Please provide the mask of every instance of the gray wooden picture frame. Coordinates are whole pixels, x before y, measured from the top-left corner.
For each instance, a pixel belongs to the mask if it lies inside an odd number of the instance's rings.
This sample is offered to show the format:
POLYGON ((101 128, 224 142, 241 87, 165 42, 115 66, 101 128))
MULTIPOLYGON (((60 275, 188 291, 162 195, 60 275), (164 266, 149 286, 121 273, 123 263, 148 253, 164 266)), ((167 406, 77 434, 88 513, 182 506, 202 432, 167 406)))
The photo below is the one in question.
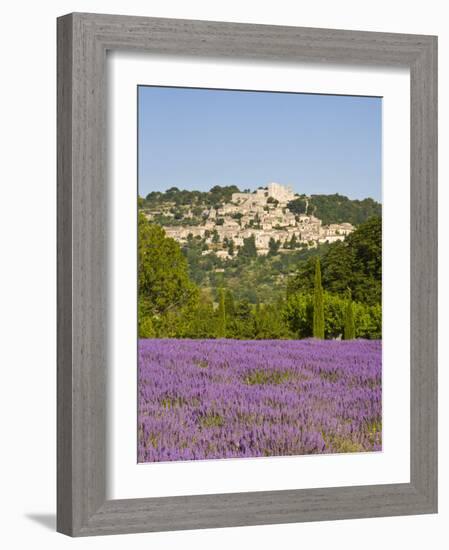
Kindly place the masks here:
POLYGON ((430 36, 290 27, 75 13, 58 18, 58 280, 57 531, 75 536, 220 527, 433 513, 437 511, 437 37, 430 36), (106 382, 108 361, 107 350, 107 250, 106 105, 106 54, 107 50, 132 50, 139 52, 232 58, 388 65, 409 67, 411 76, 411 297, 411 479, 409 483, 377 485, 117 500, 106 500, 106 382))

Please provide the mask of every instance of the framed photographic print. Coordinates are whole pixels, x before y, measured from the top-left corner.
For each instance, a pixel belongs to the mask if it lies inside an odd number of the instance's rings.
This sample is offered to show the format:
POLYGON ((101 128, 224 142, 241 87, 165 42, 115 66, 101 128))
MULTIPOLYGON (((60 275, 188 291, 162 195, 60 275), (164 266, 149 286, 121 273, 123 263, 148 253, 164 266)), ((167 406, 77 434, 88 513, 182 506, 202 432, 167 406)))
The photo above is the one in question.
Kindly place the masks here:
POLYGON ((437 88, 436 37, 72 13, 58 20, 58 531, 74 536, 430 513, 437 511, 437 270, 437 88))
POLYGON ((138 231, 138 462, 378 451, 382 450, 381 371, 381 184, 381 98, 287 93, 140 86, 138 90, 139 206, 138 231), (256 180, 275 171, 293 179, 295 186, 256 180), (317 157, 322 159, 321 171, 316 165, 317 157), (331 193, 318 193, 321 185, 331 193))

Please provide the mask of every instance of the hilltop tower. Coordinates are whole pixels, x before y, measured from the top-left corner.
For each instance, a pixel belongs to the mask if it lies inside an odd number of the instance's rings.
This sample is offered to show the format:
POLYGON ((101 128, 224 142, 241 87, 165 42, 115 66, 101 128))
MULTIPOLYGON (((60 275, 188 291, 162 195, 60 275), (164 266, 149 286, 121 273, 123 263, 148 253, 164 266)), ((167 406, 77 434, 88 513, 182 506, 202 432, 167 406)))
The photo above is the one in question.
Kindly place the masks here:
POLYGON ((294 192, 292 186, 285 186, 278 183, 273 182, 268 185, 268 195, 282 203, 285 203, 294 199, 294 192))

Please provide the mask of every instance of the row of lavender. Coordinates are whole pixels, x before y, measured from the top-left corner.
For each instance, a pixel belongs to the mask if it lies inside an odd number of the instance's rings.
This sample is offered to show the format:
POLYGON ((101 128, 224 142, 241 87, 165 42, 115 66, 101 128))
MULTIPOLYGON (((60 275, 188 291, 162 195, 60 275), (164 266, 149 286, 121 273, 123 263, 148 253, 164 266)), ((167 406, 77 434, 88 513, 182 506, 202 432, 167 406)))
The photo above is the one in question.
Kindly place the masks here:
POLYGON ((348 341, 303 340, 296 341, 173 340, 139 340, 138 431, 138 462, 311 454, 381 450, 381 341, 356 340, 348 341))

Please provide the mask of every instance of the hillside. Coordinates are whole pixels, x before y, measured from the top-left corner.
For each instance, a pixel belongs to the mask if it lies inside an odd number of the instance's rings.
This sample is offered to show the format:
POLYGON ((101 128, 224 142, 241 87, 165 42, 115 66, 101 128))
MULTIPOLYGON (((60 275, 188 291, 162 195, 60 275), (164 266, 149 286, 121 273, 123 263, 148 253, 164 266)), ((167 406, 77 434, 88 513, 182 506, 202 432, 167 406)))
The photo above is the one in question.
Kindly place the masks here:
POLYGON ((143 199, 142 208, 156 209, 167 203, 171 203, 173 207, 177 208, 201 206, 218 208, 223 204, 231 201, 232 194, 240 192, 237 186, 233 185, 229 186, 217 186, 212 187, 208 192, 181 190, 177 187, 173 187, 163 192, 154 191, 150 193, 143 199))
MULTIPOLYGON (((206 192, 181 190, 175 186, 164 192, 151 192, 146 197, 141 199, 141 209, 149 211, 167 210, 168 217, 158 213, 157 221, 162 225, 193 225, 201 223, 204 210, 212 208, 218 209, 231 202, 232 193, 241 193, 236 185, 224 186, 216 185, 206 192), (189 217, 184 216, 189 212, 189 217)), ((312 215, 321 220, 323 225, 347 223, 357 226, 373 216, 381 216, 382 205, 371 198, 366 198, 362 200, 351 199, 338 193, 330 195, 313 194, 309 198, 304 195, 297 195, 295 199, 286 205, 295 214, 305 214, 312 215)))
POLYGON ((204 255, 204 248, 208 246, 204 238, 189 236, 186 243, 182 245, 166 235, 165 230, 151 221, 141 211, 139 218, 139 332, 141 337, 230 338, 245 339, 310 337, 312 333, 314 284, 318 264, 322 266, 322 281, 325 316, 324 331, 326 338, 335 338, 342 334, 349 299, 353 300, 356 337, 365 338, 381 338, 381 290, 382 268, 381 241, 381 219, 375 216, 357 228, 342 241, 319 244, 315 247, 297 249, 272 247, 267 255, 259 255, 254 245, 247 242, 231 259, 223 259, 213 251, 204 255))
POLYGON ((284 296, 287 288, 289 294, 296 292, 311 292, 313 288, 313 280, 316 256, 320 257, 323 276, 323 288, 333 294, 344 295, 350 289, 355 300, 372 305, 380 303, 382 270, 381 259, 381 218, 373 217, 358 228, 343 241, 322 244, 315 248, 294 250, 280 249, 265 256, 237 254, 233 260, 223 261, 214 254, 202 255, 202 249, 204 245, 200 239, 191 239, 181 248, 188 262, 189 275, 192 281, 200 287, 209 290, 215 298, 219 288, 229 288, 238 300, 246 299, 251 303, 274 303, 284 296))
POLYGON ((273 303, 284 296, 288 279, 295 274, 299 265, 305 262, 311 257, 322 256, 329 248, 330 244, 323 244, 313 249, 286 250, 281 248, 276 253, 263 256, 239 254, 231 260, 222 260, 214 254, 202 255, 203 243, 198 239, 190 239, 188 243, 182 246, 182 250, 188 262, 190 278, 199 286, 212 292, 212 296, 216 297, 219 288, 229 288, 238 300, 247 299, 251 304, 262 303, 273 303))
MULTIPOLYGON (((372 217, 358 228, 342 242, 335 242, 328 246, 321 255, 322 284, 324 289, 334 294, 344 295, 347 290, 351 291, 354 300, 371 305, 380 304, 382 292, 382 223, 380 217, 372 217)), ((311 292, 314 285, 315 259, 311 255, 309 258, 298 263, 295 274, 289 281, 287 290, 288 294, 299 292, 311 292)))
MULTIPOLYGON (((352 200, 342 195, 295 195, 291 188, 273 183, 252 192, 246 189, 242 192, 235 186, 214 186, 208 192, 183 190, 173 187, 164 192, 153 192, 138 201, 140 210, 151 222, 164 227, 166 235, 177 241, 188 263, 189 276, 193 282, 217 298, 217 288, 230 288, 238 300, 246 299, 251 303, 273 303, 284 295, 287 283, 297 272, 296 288, 310 291, 314 260, 307 262, 310 257, 323 256, 323 264, 325 288, 340 293, 355 285, 348 283, 349 271, 358 271, 348 257, 348 249, 357 239, 364 224, 375 215, 380 221, 381 205, 372 199, 352 200), (328 282, 332 270, 336 273, 330 287, 328 282), (336 263, 331 269, 327 264, 336 263)), ((361 301, 377 302, 378 290, 370 287, 371 281, 368 276, 366 296, 359 295, 361 301)))
POLYGON ((324 225, 329 224, 347 222, 356 226, 361 224, 373 216, 381 216, 382 210, 381 204, 370 198, 359 200, 352 200, 345 196, 337 194, 331 195, 311 195, 309 201, 307 213, 312 214, 321 220, 324 225))

